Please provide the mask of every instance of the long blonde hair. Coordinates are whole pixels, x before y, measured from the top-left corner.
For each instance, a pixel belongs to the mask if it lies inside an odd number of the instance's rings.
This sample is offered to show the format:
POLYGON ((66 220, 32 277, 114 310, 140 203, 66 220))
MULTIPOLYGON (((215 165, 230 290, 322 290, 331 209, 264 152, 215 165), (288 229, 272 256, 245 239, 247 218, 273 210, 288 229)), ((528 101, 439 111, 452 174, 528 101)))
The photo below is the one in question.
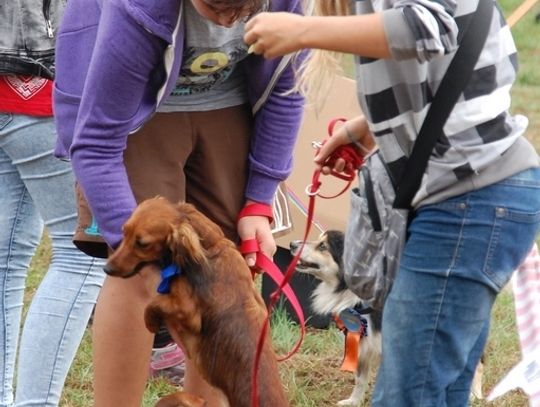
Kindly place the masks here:
MULTIPOLYGON (((316 111, 321 106, 328 92, 332 85, 332 81, 336 74, 342 74, 342 63, 343 53, 315 49, 310 51, 308 55, 298 67, 295 90, 306 96, 308 103, 313 106, 316 111)), ((342 16, 349 15, 349 0, 305 0, 304 5, 305 15, 326 16, 342 16)))

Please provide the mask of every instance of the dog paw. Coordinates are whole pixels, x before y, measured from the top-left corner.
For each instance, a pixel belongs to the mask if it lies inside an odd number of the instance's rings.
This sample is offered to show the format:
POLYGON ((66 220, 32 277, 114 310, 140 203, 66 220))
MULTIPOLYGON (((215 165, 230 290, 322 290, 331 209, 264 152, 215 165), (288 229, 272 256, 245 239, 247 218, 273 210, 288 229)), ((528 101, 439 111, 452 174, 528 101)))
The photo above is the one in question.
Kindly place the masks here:
POLYGON ((176 392, 160 399, 154 407, 206 407, 207 405, 205 400, 195 395, 189 393, 183 392, 176 392))

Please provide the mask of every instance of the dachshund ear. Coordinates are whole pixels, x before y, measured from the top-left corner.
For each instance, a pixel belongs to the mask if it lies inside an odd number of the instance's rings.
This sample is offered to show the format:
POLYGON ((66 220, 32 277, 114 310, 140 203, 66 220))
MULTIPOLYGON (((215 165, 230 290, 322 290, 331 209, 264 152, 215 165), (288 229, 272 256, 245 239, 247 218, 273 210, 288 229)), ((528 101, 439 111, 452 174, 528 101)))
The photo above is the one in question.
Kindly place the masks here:
POLYGON ((207 259, 206 253, 201 243, 201 241, 198 235, 189 223, 182 223, 179 225, 174 227, 172 232, 168 238, 168 244, 174 256, 175 260, 178 264, 183 265, 188 260, 194 263, 201 265, 205 263, 207 259))

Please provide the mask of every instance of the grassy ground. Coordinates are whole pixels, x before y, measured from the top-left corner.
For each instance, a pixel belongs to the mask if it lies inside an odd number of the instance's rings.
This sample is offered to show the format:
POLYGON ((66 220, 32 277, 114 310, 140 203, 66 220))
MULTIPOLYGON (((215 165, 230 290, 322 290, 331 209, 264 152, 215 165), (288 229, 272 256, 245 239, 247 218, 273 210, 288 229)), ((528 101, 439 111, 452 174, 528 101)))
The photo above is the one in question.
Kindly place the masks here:
MULTIPOLYGON (((291 359, 282 363, 279 368, 293 407, 322 407, 335 405, 336 401, 348 396, 353 386, 352 374, 339 371, 342 353, 343 339, 339 331, 332 327, 327 330, 309 330, 300 352, 291 359)), ((513 29, 521 61, 521 70, 513 92, 514 99, 512 108, 513 112, 524 114, 530 118, 530 124, 527 135, 540 152, 540 70, 540 49, 539 45, 540 25, 534 23, 534 15, 540 11, 540 7, 536 6, 513 29)), ((494 307, 492 328, 487 347, 487 357, 484 378, 484 392, 489 391, 521 357, 516 331, 512 296, 510 292, 503 292, 499 297, 494 307)), ((62 407, 92 407, 92 374, 90 333, 87 331, 68 378, 61 403, 62 407)), ((284 355, 293 345, 298 337, 297 328, 286 320, 283 314, 278 314, 274 321, 272 332, 277 352, 284 355)), ((50 251, 47 239, 45 239, 33 263, 29 279, 27 301, 33 293, 49 261, 50 251)), ((170 392, 174 389, 162 380, 151 380, 148 385, 143 406, 151 406, 162 395, 170 392)), ((527 407, 526 397, 519 391, 514 391, 488 405, 499 407, 527 407)), ((500 2, 507 16, 520 4, 521 0, 505 0, 500 2)), ((473 403, 473 407, 488 406, 487 402, 480 401, 473 403)))

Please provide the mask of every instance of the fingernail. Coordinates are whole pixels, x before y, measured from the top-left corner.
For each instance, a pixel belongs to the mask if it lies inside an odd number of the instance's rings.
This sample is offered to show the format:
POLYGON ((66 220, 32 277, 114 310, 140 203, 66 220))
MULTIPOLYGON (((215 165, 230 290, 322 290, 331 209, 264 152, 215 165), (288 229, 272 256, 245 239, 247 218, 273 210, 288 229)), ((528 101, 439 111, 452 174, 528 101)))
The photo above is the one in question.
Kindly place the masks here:
POLYGON ((254 51, 255 43, 254 43, 250 45, 247 51, 248 54, 252 54, 254 51))

